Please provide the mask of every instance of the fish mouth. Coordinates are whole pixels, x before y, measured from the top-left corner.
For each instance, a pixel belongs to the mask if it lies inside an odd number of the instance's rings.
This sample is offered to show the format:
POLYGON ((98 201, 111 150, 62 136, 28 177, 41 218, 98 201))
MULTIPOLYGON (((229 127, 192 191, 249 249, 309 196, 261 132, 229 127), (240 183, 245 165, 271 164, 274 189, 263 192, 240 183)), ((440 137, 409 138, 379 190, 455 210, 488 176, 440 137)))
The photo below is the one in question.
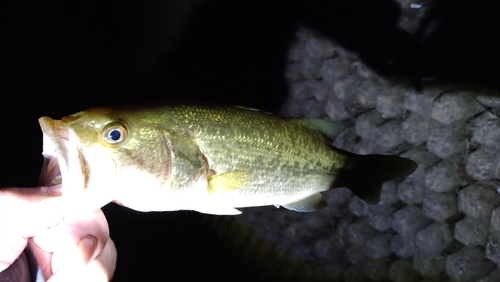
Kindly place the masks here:
POLYGON ((50 187, 62 184, 62 176, 61 171, 59 165, 59 157, 63 157, 62 151, 57 135, 54 131, 54 122, 51 118, 45 117, 41 117, 39 121, 43 134, 43 153, 44 160, 40 174, 39 185, 50 187))
POLYGON ((66 122, 71 122, 76 118, 57 120, 44 116, 38 119, 43 133, 43 151, 44 161, 41 172, 39 183, 44 186, 51 187, 57 185, 61 185, 62 196, 64 197, 66 205, 64 213, 66 218, 75 217, 97 210, 114 199, 112 190, 108 191, 102 187, 96 187, 90 188, 91 184, 89 182, 91 174, 90 164, 89 166, 82 151, 83 146, 77 136, 70 128, 66 126, 66 122))
POLYGON ((83 158, 76 142, 70 138, 71 131, 65 127, 61 120, 54 120, 48 117, 41 117, 39 121, 43 134, 43 150, 44 162, 40 177, 40 184, 48 187, 59 184, 62 184, 63 193, 70 193, 68 192, 78 190, 80 191, 85 190, 87 182, 84 180, 89 178, 86 174, 86 164, 83 158), (70 186, 72 189, 64 189, 70 186))

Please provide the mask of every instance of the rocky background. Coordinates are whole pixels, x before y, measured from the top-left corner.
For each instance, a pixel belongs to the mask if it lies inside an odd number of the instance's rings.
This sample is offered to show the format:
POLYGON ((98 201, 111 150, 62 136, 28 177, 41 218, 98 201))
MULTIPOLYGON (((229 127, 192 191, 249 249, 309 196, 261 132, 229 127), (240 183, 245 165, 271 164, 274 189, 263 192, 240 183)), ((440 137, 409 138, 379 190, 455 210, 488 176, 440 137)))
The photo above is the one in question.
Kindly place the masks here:
MULTIPOLYGON (((245 209, 237 223, 250 228, 264 241, 259 244, 275 246, 278 251, 308 265, 285 271, 277 266, 284 281, 287 277, 304 281, 406 281, 500 281, 500 97, 486 91, 472 90, 459 86, 425 83, 418 90, 405 80, 384 78, 368 68, 356 54, 348 51, 329 39, 310 29, 302 27, 296 32, 296 39, 288 53, 288 62, 285 75, 289 88, 289 96, 282 109, 283 114, 295 117, 323 118, 343 125, 346 129, 335 139, 334 146, 359 154, 396 154, 414 160, 420 166, 411 176, 399 182, 395 181, 384 184, 380 203, 368 204, 352 194, 348 189, 338 189, 324 193, 330 206, 316 213, 304 214, 273 208, 245 209)), ((423 11, 421 5, 409 7, 410 3, 400 3, 408 8, 400 21, 402 28, 415 31, 414 21, 423 11)))

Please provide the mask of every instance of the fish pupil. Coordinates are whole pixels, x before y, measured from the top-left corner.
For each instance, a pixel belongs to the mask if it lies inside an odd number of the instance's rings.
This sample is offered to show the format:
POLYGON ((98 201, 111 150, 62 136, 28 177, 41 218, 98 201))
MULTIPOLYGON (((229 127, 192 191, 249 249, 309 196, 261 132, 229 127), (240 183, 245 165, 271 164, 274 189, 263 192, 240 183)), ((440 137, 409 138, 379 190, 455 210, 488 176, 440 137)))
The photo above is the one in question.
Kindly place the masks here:
POLYGON ((121 136, 121 134, 119 130, 112 130, 109 134, 109 138, 114 141, 116 141, 120 140, 121 136))

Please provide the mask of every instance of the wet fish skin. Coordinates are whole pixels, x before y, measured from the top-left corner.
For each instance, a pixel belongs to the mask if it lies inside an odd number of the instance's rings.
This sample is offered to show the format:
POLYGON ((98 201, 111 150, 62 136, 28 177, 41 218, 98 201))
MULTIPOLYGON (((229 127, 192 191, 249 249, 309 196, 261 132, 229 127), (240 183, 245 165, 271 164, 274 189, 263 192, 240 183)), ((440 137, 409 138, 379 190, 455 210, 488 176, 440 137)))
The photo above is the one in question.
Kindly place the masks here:
MULTIPOLYGON (((74 167, 81 167, 66 175, 80 175, 72 178, 85 179, 80 190, 93 191, 94 195, 106 190, 108 196, 128 207, 142 211, 157 210, 179 210, 184 209, 216 214, 236 214, 240 212, 234 208, 267 205, 283 206, 296 211, 314 211, 326 205, 320 193, 329 189, 346 186, 363 198, 376 197, 383 182, 398 177, 404 177, 412 173, 416 166, 413 161, 395 156, 382 156, 378 155, 360 156, 337 149, 330 144, 338 128, 325 121, 286 118, 249 108, 230 106, 166 103, 156 104, 94 108, 65 117, 60 121, 47 122, 48 117, 41 118, 41 125, 44 132, 50 132, 49 126, 54 123, 59 132, 50 138, 54 144, 61 144, 61 155, 76 154, 79 160, 74 167), (111 131, 122 139, 117 142, 109 139, 111 131), (62 135, 68 136, 66 143, 60 140, 62 135)), ((63 171, 63 188, 66 181, 63 171)))

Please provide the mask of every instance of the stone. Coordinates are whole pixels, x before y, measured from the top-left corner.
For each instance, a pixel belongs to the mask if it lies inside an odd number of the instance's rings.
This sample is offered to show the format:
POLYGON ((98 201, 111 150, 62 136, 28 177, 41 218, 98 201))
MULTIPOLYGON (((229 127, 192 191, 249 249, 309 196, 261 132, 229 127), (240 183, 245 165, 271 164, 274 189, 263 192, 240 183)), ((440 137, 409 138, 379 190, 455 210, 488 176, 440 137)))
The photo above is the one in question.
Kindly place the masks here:
POLYGON ((486 258, 483 252, 479 248, 475 247, 463 247, 462 249, 455 253, 448 256, 446 260, 446 274, 456 281, 475 281, 488 275, 496 266, 496 264, 486 258))
POLYGON ((356 120, 355 125, 355 130, 357 135, 365 139, 371 140, 375 140, 375 134, 377 130, 377 126, 383 123, 384 121, 380 114, 377 111, 373 110, 359 116, 356 120))
MULTIPOLYGON (((367 67, 367 65, 360 61, 356 61, 352 63, 356 71, 357 76, 361 77, 360 78, 368 80, 375 77, 376 75, 371 69, 367 67)), ((385 84, 384 87, 386 87, 385 84)))
POLYGON ((304 55, 303 53, 304 51, 304 46, 305 45, 300 42, 296 41, 289 47, 287 54, 287 58, 288 62, 285 72, 286 71, 295 66, 295 62, 301 61, 304 55))
POLYGON ((352 264, 357 265, 364 264, 368 262, 369 260, 364 251, 364 247, 362 246, 353 245, 351 244, 346 248, 345 252, 347 260, 352 264))
POLYGON ((329 83, 333 85, 333 91, 335 96, 343 103, 349 100, 357 101, 357 96, 352 94, 357 92, 360 82, 358 78, 350 76, 342 80, 340 80, 333 78, 327 79, 329 78, 323 78, 323 80, 331 80, 329 83))
POLYGON ((351 152, 355 144, 359 138, 356 134, 354 128, 350 127, 345 129, 336 137, 334 142, 334 146, 340 149, 345 150, 351 152))
POLYGON ((463 120, 471 117, 478 113, 481 109, 481 107, 478 103, 472 96, 467 93, 452 93, 448 92, 443 94, 434 101, 433 106, 431 112, 431 117, 435 120, 443 124, 450 124, 455 121, 459 120, 463 120))
POLYGON ((422 282, 422 277, 413 267, 412 262, 405 260, 399 260, 392 263, 389 270, 389 276, 393 282, 422 282))
POLYGON ((465 152, 464 132, 465 124, 461 122, 450 125, 443 126, 438 123, 434 122, 430 122, 429 125, 427 141, 427 149, 438 157, 443 159, 448 158, 456 154, 465 152))
POLYGON ((369 206, 368 217, 368 223, 374 228, 379 231, 386 231, 392 227, 392 214, 395 208, 389 204, 380 202, 378 204, 369 206))
POLYGON ((298 62, 299 67, 299 71, 302 77, 308 80, 315 80, 321 77, 320 70, 321 66, 319 61, 304 56, 300 62, 298 62))
POLYGON ((423 195, 425 188, 422 182, 419 178, 412 176, 406 178, 398 184, 398 188, 397 193, 399 199, 407 204, 417 204, 422 203, 423 195))
POLYGON ((305 50, 309 57, 314 58, 324 58, 333 56, 335 52, 335 48, 332 42, 329 40, 325 38, 321 37, 310 37, 306 42, 305 46, 305 50))
POLYGON ((319 101, 323 101, 330 97, 334 95, 333 90, 333 86, 331 85, 326 81, 322 80, 314 84, 312 89, 314 98, 319 101))
POLYGON ((403 142, 403 140, 400 133, 401 129, 401 124, 396 120, 391 120, 378 127, 375 131, 375 143, 379 146, 385 150, 390 150, 395 148, 403 142))
POLYGON ((366 241, 373 237, 377 234, 377 231, 372 227, 371 227, 366 219, 360 219, 350 224, 347 228, 347 234, 350 243, 359 246, 364 246, 366 241))
POLYGON ((313 249, 315 260, 328 261, 337 260, 341 260, 343 257, 343 247, 340 243, 337 236, 333 235, 332 238, 325 238, 327 239, 321 238, 314 242, 313 249))
POLYGON ((425 183, 426 187, 432 191, 439 193, 455 191, 458 187, 461 184, 462 180, 459 176, 458 171, 458 164, 450 160, 442 160, 426 170, 425 177, 425 183))
POLYGON ((362 267, 355 265, 351 266, 345 270, 344 274, 343 279, 342 281, 347 282, 363 282, 370 281, 370 278, 367 277, 362 268, 362 267))
POLYGON ((467 157, 466 162, 466 172, 474 178, 474 179, 484 181, 500 177, 499 169, 500 165, 500 152, 495 150, 490 147, 485 145, 481 145, 477 150, 473 152, 467 157))
POLYGON ((500 281, 500 267, 498 267, 496 268, 486 276, 476 281, 479 282, 496 282, 500 281))
POLYGON ((401 155, 403 157, 408 158, 416 162, 418 166, 417 170, 414 173, 415 175, 417 171, 422 171, 422 172, 428 167, 434 164, 439 160, 435 155, 431 153, 422 146, 418 146, 411 149, 401 155))
POLYGON ((467 246, 472 246, 476 245, 485 246, 486 244, 488 228, 488 223, 468 216, 467 216, 460 221, 456 223, 455 228, 455 238, 462 243, 467 246))
POLYGON ((424 90, 418 94, 412 87, 406 90, 404 95, 405 99, 403 104, 404 108, 410 111, 416 115, 426 121, 430 116, 433 102, 439 94, 437 91, 432 90, 428 91, 429 90, 424 90))
POLYGON ((398 202, 397 189, 396 181, 389 181, 382 184, 380 199, 379 203, 382 204, 394 204, 398 202))
POLYGON ((377 259, 379 260, 373 260, 364 265, 363 268, 364 273, 373 281, 382 281, 380 282, 387 281, 389 278, 389 268, 386 262, 382 259, 377 259))
MULTIPOLYGON (((351 118, 351 117, 343 105, 338 98, 334 97, 330 97, 326 102, 325 109, 324 109, 327 116, 331 118, 334 121, 343 121, 351 118)), ((350 129, 352 128, 347 128, 350 129)))
POLYGON ((480 125, 473 129, 472 137, 472 141, 484 145, 491 147, 494 151, 500 151, 500 119, 497 117, 491 117, 491 113, 486 113, 481 116, 476 119, 478 119, 486 115, 490 117, 487 121, 482 121, 480 125))
POLYGON ((339 81, 335 81, 333 85, 333 92, 338 99, 342 102, 345 109, 350 116, 356 117, 366 112, 367 110, 360 102, 356 94, 358 90, 359 85, 359 81, 351 76, 339 81))
POLYGON ((378 93, 384 89, 384 87, 377 87, 371 84, 360 84, 357 88, 355 94, 358 100, 362 107, 369 109, 372 109, 376 107, 377 103, 377 97, 378 93))
POLYGON ((320 68, 320 75, 323 79, 332 80, 341 80, 346 77, 353 73, 353 69, 352 65, 348 61, 340 57, 336 57, 325 60, 322 64, 320 68))
MULTIPOLYGON (((489 122, 498 120, 499 118, 490 111, 485 111, 480 114, 477 117, 473 118, 469 124, 471 131, 477 130, 484 126, 489 122)), ((475 140, 476 143, 480 140, 475 140)))
POLYGON ((426 218, 421 210, 417 207, 413 205, 408 205, 394 213, 392 225, 393 229, 395 230, 404 237, 414 234, 421 229, 430 223, 430 220, 426 218))
POLYGON ((369 258, 373 260, 381 259, 384 258, 389 257, 392 253, 390 246, 390 239, 388 235, 384 234, 380 234, 366 241, 365 248, 366 253, 369 258))
POLYGON ((333 144, 333 145, 338 148, 346 151, 351 152, 354 147, 354 146, 359 138, 358 136, 352 127, 348 127, 338 135, 333 144))
POLYGON ((300 101, 296 100, 290 100, 286 102, 282 109, 280 113, 284 116, 299 118, 303 117, 302 114, 302 105, 303 101, 301 99, 300 101))
POLYGON ((353 194, 352 191, 347 188, 338 188, 327 191, 329 192, 323 194, 323 196, 329 205, 325 208, 330 214, 338 217, 343 216, 348 212, 348 204, 353 194))
POLYGON ((436 277, 444 271, 446 258, 444 256, 434 255, 430 254, 416 246, 413 261, 413 265, 416 270, 425 277, 436 277))
POLYGON ((416 246, 423 250, 428 254, 432 256, 436 256, 440 254, 453 240, 453 234, 451 230, 447 224, 442 222, 434 222, 429 225, 423 229, 418 232, 416 236, 416 246))
POLYGON ((497 207, 500 203, 500 198, 497 191, 491 188, 481 185, 476 184, 472 184, 463 189, 459 192, 458 203, 459 210, 463 212, 469 216, 473 218, 481 219, 485 221, 490 219, 491 212, 496 205, 497 207))
POLYGON ((349 237, 348 228, 351 223, 356 220, 355 216, 349 213, 347 213, 347 214, 338 219, 337 225, 335 229, 335 232, 339 237, 344 246, 348 245, 350 241, 349 237))
POLYGON ((379 93, 376 99, 376 109, 381 115, 385 119, 396 118, 401 116, 403 112, 403 108, 404 94, 398 89, 384 89, 386 90, 379 93))
POLYGON ((311 82, 303 81, 300 81, 293 83, 290 85, 289 92, 292 99, 297 100, 303 100, 314 97, 313 96, 313 92, 312 91, 313 85, 311 82))
POLYGON ((411 258, 414 254, 415 244, 414 240, 413 235, 405 237, 404 237, 400 235, 395 235, 391 237, 391 241, 390 244, 392 252, 396 254, 398 257, 403 258, 411 258))
POLYGON ((477 101, 483 105, 489 108, 493 108, 500 107, 500 98, 499 96, 487 95, 481 95, 476 97, 477 101))
POLYGON ((500 207, 499 207, 492 210, 490 224, 490 230, 491 232, 500 233, 500 207))
POLYGON ((349 203, 349 211, 353 214, 359 217, 364 217, 368 215, 368 211, 369 207, 368 203, 358 197, 352 197, 350 202, 349 203))
POLYGON ((485 253, 487 258, 494 262, 498 265, 500 265, 500 233, 494 233, 489 235, 488 241, 486 245, 486 251, 485 253))
POLYGON ((302 106, 302 110, 303 114, 302 116, 309 118, 320 118, 318 117, 324 116, 324 104, 313 99, 308 99, 306 100, 305 100, 302 106))
POLYGON ((299 26, 296 31, 296 37, 298 42, 304 42, 312 36, 313 36, 313 34, 311 30, 303 26, 299 26))
POLYGON ((292 257, 296 258, 297 259, 310 260, 313 256, 313 249, 308 246, 304 244, 298 244, 291 248, 286 248, 292 257))
POLYGON ((420 203, 422 199, 421 194, 425 189, 422 188, 425 186, 425 176, 426 168, 436 163, 438 159, 435 155, 426 150, 423 146, 418 146, 420 147, 413 148, 400 155, 403 157, 408 158, 416 162, 418 166, 416 170, 409 176, 402 181, 406 182, 400 187, 398 187, 398 197, 400 197, 409 203, 420 203), (412 193, 417 197, 414 198, 410 197, 412 193))
POLYGON ((364 139, 359 140, 354 146, 351 152, 357 154, 363 155, 370 154, 374 154, 378 153, 380 154, 384 152, 385 150, 377 145, 376 143, 371 140, 362 138, 364 139))
POLYGON ((406 119, 402 121, 401 126, 401 137, 406 141, 412 144, 416 144, 421 143, 426 141, 428 137, 428 121, 423 120, 414 113, 410 113, 406 119))
POLYGON ((424 196, 422 209, 425 216, 434 220, 439 221, 443 221, 448 218, 457 215, 458 211, 457 197, 455 193, 439 193, 427 191, 424 196))
POLYGON ((288 84, 295 83, 301 80, 303 80, 303 78, 300 72, 299 65, 299 63, 292 63, 294 64, 289 63, 287 68, 285 70, 284 77, 288 84))

